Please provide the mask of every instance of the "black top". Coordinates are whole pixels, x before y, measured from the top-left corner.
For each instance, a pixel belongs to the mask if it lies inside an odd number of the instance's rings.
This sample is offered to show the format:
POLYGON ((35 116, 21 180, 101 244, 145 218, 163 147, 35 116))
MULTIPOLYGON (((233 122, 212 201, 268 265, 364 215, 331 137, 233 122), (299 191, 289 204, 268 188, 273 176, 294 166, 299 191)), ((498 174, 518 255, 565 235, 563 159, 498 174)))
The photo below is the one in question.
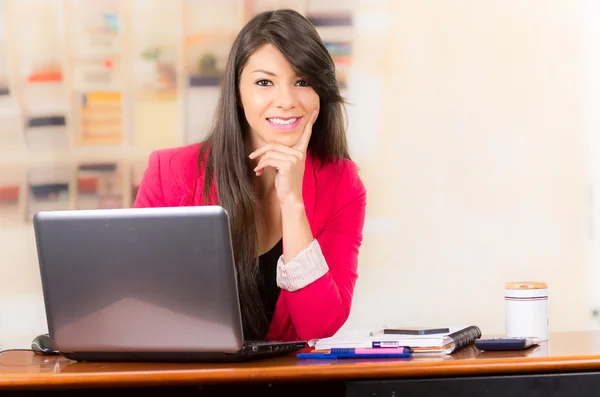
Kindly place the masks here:
POLYGON ((280 289, 277 285, 276 279, 277 269, 277 263, 279 258, 282 254, 282 240, 280 240, 273 248, 259 257, 259 263, 261 288, 260 289, 262 302, 265 308, 267 317, 270 324, 272 319, 280 292, 280 289))

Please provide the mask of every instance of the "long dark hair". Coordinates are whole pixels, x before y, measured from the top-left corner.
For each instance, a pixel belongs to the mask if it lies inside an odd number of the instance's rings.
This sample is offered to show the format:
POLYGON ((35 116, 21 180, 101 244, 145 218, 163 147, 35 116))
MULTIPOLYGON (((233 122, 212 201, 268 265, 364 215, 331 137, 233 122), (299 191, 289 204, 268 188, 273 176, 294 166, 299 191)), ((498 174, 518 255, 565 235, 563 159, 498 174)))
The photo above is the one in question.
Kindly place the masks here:
POLYGON ((271 44, 282 53, 297 74, 313 87, 320 99, 320 113, 314 125, 308 148, 314 159, 321 163, 338 159, 349 158, 343 117, 344 103, 337 84, 334 62, 315 29, 305 17, 293 10, 279 10, 260 13, 251 19, 240 32, 234 42, 227 62, 214 122, 209 135, 202 144, 197 166, 205 168, 203 192, 206 203, 214 182, 217 186, 218 202, 229 214, 234 252, 237 269, 245 339, 263 339, 268 328, 267 318, 261 301, 258 280, 258 248, 257 217, 258 207, 253 181, 253 173, 246 146, 249 127, 241 106, 239 87, 241 73, 251 55, 265 44, 271 44))

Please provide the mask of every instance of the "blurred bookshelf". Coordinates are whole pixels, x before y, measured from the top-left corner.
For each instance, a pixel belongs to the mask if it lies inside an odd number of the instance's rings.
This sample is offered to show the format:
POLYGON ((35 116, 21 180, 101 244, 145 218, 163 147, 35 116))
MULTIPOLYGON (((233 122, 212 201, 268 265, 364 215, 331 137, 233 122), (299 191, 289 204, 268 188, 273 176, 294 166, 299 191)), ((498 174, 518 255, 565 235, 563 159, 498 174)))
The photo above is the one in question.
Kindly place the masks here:
POLYGON ((150 152, 157 149, 202 141, 210 127, 218 98, 221 80, 229 51, 237 33, 254 14, 268 9, 292 8, 306 16, 315 24, 336 64, 340 88, 347 89, 346 77, 352 61, 353 13, 358 2, 335 0, 0 0, 0 222, 28 222, 36 211, 47 210, 129 207, 133 204, 150 152))

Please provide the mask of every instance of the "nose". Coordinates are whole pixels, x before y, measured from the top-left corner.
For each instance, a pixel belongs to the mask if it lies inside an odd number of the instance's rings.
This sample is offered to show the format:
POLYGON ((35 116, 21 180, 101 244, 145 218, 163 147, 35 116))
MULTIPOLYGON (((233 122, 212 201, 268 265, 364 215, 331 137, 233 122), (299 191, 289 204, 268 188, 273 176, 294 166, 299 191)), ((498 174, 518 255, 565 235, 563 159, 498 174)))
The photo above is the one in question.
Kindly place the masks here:
POLYGON ((286 110, 293 109, 296 105, 296 99, 292 88, 284 85, 280 85, 278 91, 277 89, 276 106, 281 109, 286 110))

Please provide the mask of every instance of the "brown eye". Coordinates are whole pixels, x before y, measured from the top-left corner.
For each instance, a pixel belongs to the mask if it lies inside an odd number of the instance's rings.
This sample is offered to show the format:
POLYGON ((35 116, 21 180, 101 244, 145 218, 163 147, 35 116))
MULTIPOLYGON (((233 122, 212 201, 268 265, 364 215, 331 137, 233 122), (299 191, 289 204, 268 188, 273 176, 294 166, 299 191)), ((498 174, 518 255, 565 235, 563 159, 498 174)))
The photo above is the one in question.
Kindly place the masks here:
POLYGON ((267 86, 272 85, 272 82, 270 80, 262 79, 257 81, 256 80, 256 84, 260 86, 267 86))

